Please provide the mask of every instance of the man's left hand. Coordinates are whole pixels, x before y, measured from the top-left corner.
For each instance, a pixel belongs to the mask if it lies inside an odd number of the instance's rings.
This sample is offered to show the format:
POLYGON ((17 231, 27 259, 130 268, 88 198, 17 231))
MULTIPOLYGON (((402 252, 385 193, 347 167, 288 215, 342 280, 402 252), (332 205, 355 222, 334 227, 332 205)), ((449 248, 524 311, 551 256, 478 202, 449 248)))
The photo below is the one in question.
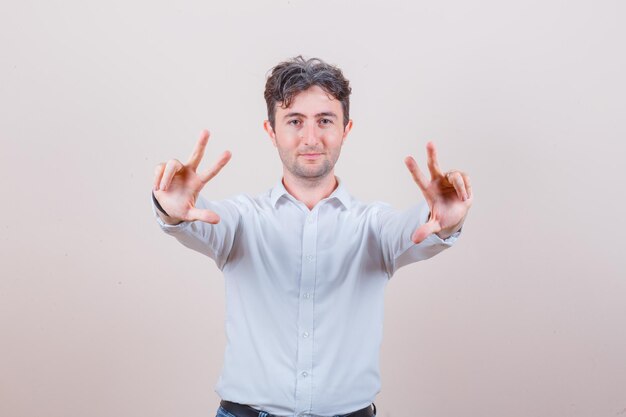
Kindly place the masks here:
POLYGON ((431 177, 429 181, 419 168, 414 158, 409 156, 405 159, 405 163, 412 175, 414 180, 421 190, 430 208, 430 217, 428 221, 417 229, 412 235, 411 240, 417 244, 427 238, 430 234, 435 233, 441 238, 445 239, 461 229, 465 218, 473 201, 472 189, 468 175, 462 171, 454 170, 442 172, 438 164, 437 153, 434 143, 428 142, 426 146, 428 158, 427 162, 431 177))

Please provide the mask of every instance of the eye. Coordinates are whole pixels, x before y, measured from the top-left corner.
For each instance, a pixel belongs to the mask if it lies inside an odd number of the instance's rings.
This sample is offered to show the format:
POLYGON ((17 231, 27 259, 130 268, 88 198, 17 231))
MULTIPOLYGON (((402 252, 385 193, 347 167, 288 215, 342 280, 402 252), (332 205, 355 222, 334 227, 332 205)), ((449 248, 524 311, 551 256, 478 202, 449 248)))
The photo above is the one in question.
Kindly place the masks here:
POLYGON ((320 119, 319 123, 323 125, 328 125, 333 123, 333 121, 332 120, 327 118, 322 118, 324 119, 320 119))
POLYGON ((287 122, 289 125, 298 126, 300 124, 300 120, 296 119, 292 119, 287 122))

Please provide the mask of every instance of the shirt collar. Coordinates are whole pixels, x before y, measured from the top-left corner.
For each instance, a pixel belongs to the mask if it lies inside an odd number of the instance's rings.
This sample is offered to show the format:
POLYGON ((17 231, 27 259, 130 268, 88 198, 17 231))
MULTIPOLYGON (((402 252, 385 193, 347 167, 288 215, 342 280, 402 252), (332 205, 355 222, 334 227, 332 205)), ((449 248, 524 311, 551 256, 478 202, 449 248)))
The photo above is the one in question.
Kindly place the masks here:
MULTIPOLYGON (((337 178, 338 186, 329 197, 323 200, 328 200, 335 199, 341 203, 346 209, 350 209, 351 205, 351 197, 343 183, 342 181, 338 176, 337 178)), ((272 189, 270 193, 270 201, 273 207, 275 207, 279 199, 284 196, 286 197, 289 196, 295 200, 295 197, 291 196, 286 189, 281 179, 277 183, 272 189)))

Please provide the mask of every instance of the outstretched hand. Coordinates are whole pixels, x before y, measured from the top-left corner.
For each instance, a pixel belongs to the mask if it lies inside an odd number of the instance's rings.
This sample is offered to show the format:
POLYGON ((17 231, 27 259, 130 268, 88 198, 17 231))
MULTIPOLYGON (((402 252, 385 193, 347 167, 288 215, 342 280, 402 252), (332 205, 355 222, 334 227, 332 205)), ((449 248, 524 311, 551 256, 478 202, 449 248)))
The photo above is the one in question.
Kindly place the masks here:
POLYGON ((427 223, 415 230, 411 238, 414 243, 419 243, 433 233, 444 239, 450 236, 461 228, 462 224, 473 201, 472 189, 468 175, 458 170, 454 170, 443 173, 438 164, 436 149, 434 143, 430 142, 426 145, 428 157, 427 162, 430 173, 430 180, 427 179, 418 166, 414 158, 409 155, 404 161, 414 180, 421 190, 430 208, 430 217, 427 223))
POLYGON ((231 157, 231 153, 227 150, 223 153, 213 167, 198 174, 197 169, 202 159, 209 137, 208 130, 203 130, 187 163, 183 164, 175 158, 156 166, 153 191, 159 203, 168 214, 168 224, 183 221, 193 221, 198 220, 214 224, 218 223, 220 219, 216 212, 209 210, 196 208, 195 204, 200 191, 224 167, 231 157))

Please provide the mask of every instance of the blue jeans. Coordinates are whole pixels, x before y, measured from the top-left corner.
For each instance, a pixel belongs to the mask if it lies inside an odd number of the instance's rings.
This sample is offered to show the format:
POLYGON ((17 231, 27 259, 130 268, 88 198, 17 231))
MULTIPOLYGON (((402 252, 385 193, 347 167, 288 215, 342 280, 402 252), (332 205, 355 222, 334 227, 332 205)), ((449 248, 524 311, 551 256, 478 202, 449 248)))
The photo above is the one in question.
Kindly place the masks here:
MULTIPOLYGON (((217 411, 216 417, 239 417, 227 411, 220 406, 217 411)), ((260 416, 258 417, 265 417, 260 412, 260 416)), ((340 417, 338 416, 333 416, 336 417, 340 417)), ((373 416, 376 417, 376 415, 373 416)))

